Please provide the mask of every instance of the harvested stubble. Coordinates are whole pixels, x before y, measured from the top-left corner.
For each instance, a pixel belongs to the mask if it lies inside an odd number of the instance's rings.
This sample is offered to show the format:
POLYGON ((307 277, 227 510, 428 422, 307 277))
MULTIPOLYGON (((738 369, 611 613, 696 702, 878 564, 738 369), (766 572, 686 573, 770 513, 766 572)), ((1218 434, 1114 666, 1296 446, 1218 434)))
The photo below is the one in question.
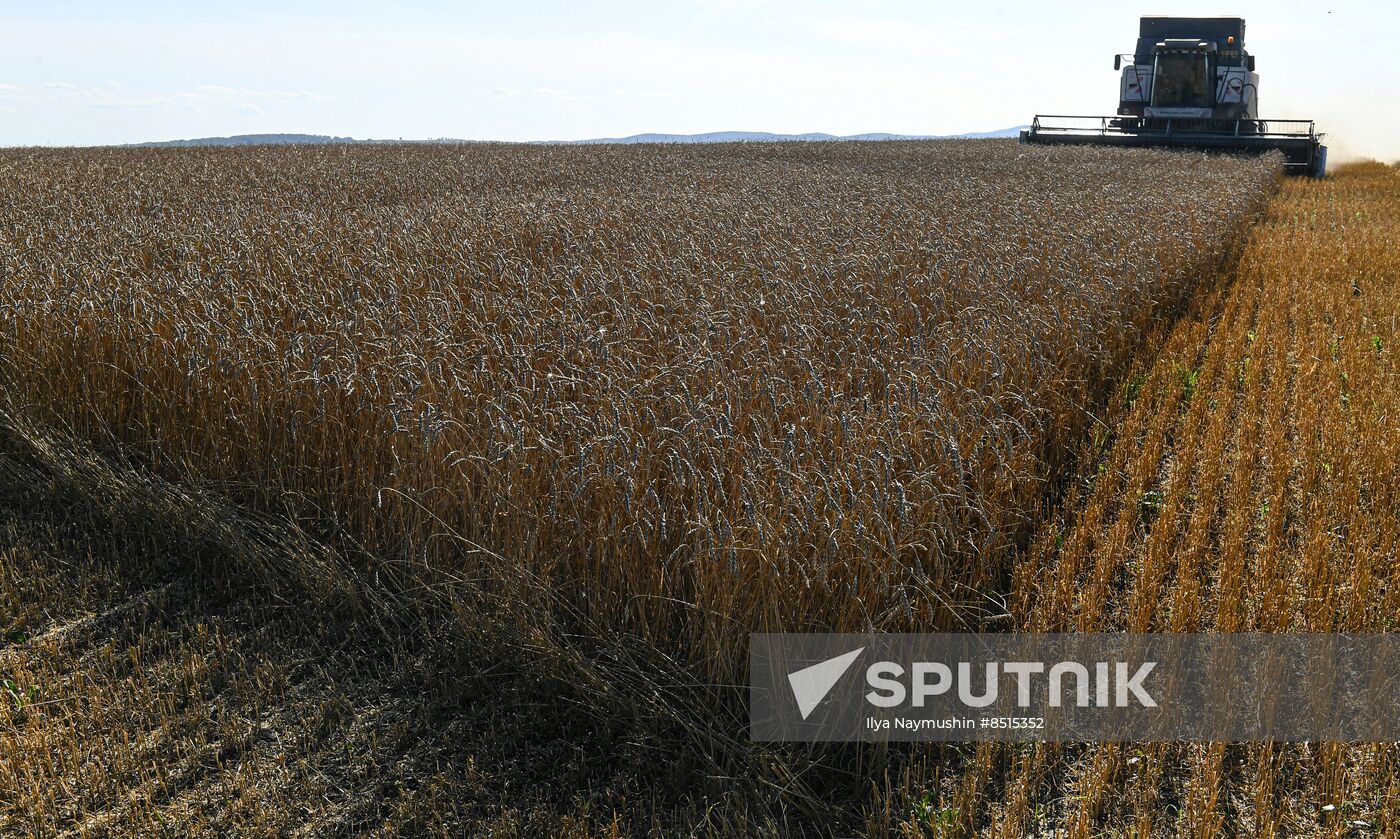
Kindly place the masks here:
POLYGON ((0 835, 7 839, 71 837, 205 839, 288 837, 434 837, 615 839, 640 833, 652 800, 627 783, 642 762, 569 718, 566 708, 541 706, 518 682, 495 675, 491 702, 466 703, 451 671, 425 660, 406 634, 386 638, 367 631, 364 618, 292 598, 296 585, 267 585, 266 569, 229 568, 222 550, 194 550, 178 515, 226 530, 198 541, 226 545, 244 524, 236 510, 177 495, 165 496, 140 472, 112 472, 104 459, 82 459, 72 441, 42 440, 30 429, 4 427, 0 447, 0 835), (120 492, 122 478, 147 487, 96 510, 76 472, 120 492), (63 462, 49 462, 34 443, 63 462))
POLYGON ((986 594, 1002 586, 1015 545, 1026 538, 1107 387, 1160 317, 1216 271, 1275 183, 1275 163, 1096 150, 1035 150, 993 141, 665 148, 405 147, 288 149, 7 151, 0 154, 0 361, 31 409, 102 446, 139 454, 161 474, 290 512, 329 535, 351 538, 391 571, 452 574, 466 612, 505 598, 536 618, 563 603, 587 624, 663 646, 715 678, 741 673, 744 634, 754 629, 962 626, 998 609, 986 594))
MULTIPOLYGON (((1350 165, 1325 181, 1288 181, 1248 240, 1233 284, 1205 295, 1176 327, 1158 357, 1129 375, 1114 400, 1112 435, 1098 434, 1086 455, 1083 481, 1057 520, 1047 522, 1016 572, 1013 605, 1018 625, 1029 631, 1243 632, 1394 632, 1400 617, 1400 374, 1396 353, 1400 326, 1400 168, 1369 163, 1350 165)), ((1116 835, 1393 836, 1400 832, 1400 749, 1394 744, 1141 744, 1013 749, 986 746, 950 802, 972 828, 979 811, 991 813, 980 825, 986 835, 1116 835), (981 806, 988 789, 1004 789, 1006 801, 990 809, 981 806)))

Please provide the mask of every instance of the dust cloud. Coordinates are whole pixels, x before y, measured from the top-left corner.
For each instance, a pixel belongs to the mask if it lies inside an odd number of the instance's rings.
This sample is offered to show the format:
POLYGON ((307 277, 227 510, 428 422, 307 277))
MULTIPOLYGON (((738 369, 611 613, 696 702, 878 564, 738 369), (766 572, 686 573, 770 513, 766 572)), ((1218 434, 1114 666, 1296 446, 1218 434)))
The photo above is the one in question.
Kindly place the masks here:
POLYGON ((1261 115, 1268 116, 1284 113, 1314 120, 1317 130, 1325 134, 1323 142, 1328 148, 1328 170, 1350 162, 1372 159, 1394 164, 1400 162, 1400 115, 1392 105, 1386 103, 1378 107, 1376 101, 1363 102, 1331 101, 1319 108, 1316 103, 1308 104, 1273 100, 1261 103, 1261 115))

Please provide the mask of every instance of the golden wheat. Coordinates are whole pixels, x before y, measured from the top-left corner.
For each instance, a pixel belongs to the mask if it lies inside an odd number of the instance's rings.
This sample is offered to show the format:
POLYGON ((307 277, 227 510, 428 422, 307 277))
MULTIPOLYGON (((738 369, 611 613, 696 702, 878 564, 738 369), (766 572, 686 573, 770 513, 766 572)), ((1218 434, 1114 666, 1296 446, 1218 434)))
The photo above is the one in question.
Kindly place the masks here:
POLYGON ((439 567, 491 595, 527 601, 562 597, 595 624, 665 642, 708 672, 728 678, 741 671, 744 634, 755 629, 961 626, 997 611, 983 595, 1000 584, 1109 383, 1162 314, 1215 272, 1275 181, 1275 163, 1091 150, 1055 153, 992 142, 648 148, 403 147, 318 149, 11 151, 0 154, 0 360, 30 407, 111 449, 140 453, 160 473, 291 512, 329 537, 348 536, 396 573, 439 567))

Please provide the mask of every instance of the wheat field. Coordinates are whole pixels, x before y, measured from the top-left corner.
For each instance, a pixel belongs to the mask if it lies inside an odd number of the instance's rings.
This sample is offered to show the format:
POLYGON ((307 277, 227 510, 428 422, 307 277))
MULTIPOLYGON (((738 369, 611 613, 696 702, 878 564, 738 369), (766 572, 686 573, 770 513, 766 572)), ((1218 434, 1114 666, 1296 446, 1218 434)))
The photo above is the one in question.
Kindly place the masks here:
POLYGON ((75 827, 110 835, 326 832, 449 835, 1024 835, 1038 831, 1207 835, 1235 825, 1263 835, 1396 829, 1397 757, 1392 747, 956 747, 902 751, 765 749, 745 741, 739 715, 748 632, 768 630, 1391 630, 1400 606, 1396 575, 1395 168, 1357 165, 1322 183, 1278 182, 1277 161, 968 141, 655 147, 406 146, 214 149, 3 150, 0 159, 0 429, 30 519, 51 490, 74 520, 12 528, 1 554, 11 700, 0 713, 0 744, 25 758, 0 771, 0 832, 45 836, 75 827), (111 610, 117 616, 173 613, 132 650, 45 633, 111 610), (569 708, 517 758, 471 721, 498 711, 518 725, 562 696, 569 708), (120 704, 141 739, 112 750, 124 717, 39 704, 73 695, 120 704), (285 620, 293 644, 248 629, 285 620), (539 796, 508 793, 557 772, 539 796), (120 554, 125 584, 94 557, 120 554), (453 722, 445 728, 402 721, 415 714, 453 722), (300 661, 338 661, 309 675, 300 661))
POLYGON ((1272 163, 1198 159, 1185 174, 1169 154, 1128 169, 1111 149, 1048 158, 1001 142, 619 150, 508 147, 166 151, 8 152, 0 178, 5 191, 0 363, 47 418, 98 444, 139 452, 159 474, 293 512, 320 532, 346 536, 379 559, 443 569, 492 595, 524 602, 559 595, 588 621, 658 639, 717 678, 740 673, 745 635, 754 629, 959 626, 987 611, 983 593, 1005 574, 1098 399, 1159 316, 1214 273, 1274 182, 1272 163))

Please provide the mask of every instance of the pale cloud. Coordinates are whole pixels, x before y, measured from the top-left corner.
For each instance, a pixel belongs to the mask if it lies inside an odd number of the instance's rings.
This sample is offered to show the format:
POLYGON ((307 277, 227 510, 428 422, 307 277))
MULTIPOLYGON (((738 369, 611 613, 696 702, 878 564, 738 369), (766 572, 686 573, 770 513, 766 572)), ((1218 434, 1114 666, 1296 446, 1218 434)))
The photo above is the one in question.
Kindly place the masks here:
POLYGON ((599 96, 545 87, 527 89, 497 87, 490 91, 493 96, 500 98, 531 98, 564 102, 582 102, 599 101, 599 96))
POLYGON ((625 89, 618 89, 612 92, 614 96, 620 99, 636 98, 637 99, 667 99, 674 98, 676 94, 669 91, 633 91, 625 89))
POLYGON ((303 99, 315 101, 324 101, 330 98, 317 93, 305 90, 259 90, 240 87, 231 87, 216 85, 207 85, 196 88, 197 92, 216 96, 246 98, 255 98, 285 100, 303 99))
POLYGON ((531 91, 531 94, 538 97, 563 101, 576 102, 595 101, 598 97, 590 95, 582 94, 550 88, 536 88, 531 91))
MULTIPOLYGON (((233 105, 245 113, 265 114, 255 100, 287 102, 299 100, 312 101, 325 101, 331 98, 306 90, 257 90, 230 86, 205 85, 190 89, 165 92, 148 91, 134 91, 125 83, 113 81, 97 85, 80 86, 67 82, 56 81, 43 84, 40 89, 44 95, 24 97, 29 101, 64 99, 76 100, 94 108, 115 109, 143 109, 167 107, 190 108, 198 109, 206 106, 233 105)), ((0 86, 0 94, 8 92, 23 94, 24 89, 16 85, 0 86)))

